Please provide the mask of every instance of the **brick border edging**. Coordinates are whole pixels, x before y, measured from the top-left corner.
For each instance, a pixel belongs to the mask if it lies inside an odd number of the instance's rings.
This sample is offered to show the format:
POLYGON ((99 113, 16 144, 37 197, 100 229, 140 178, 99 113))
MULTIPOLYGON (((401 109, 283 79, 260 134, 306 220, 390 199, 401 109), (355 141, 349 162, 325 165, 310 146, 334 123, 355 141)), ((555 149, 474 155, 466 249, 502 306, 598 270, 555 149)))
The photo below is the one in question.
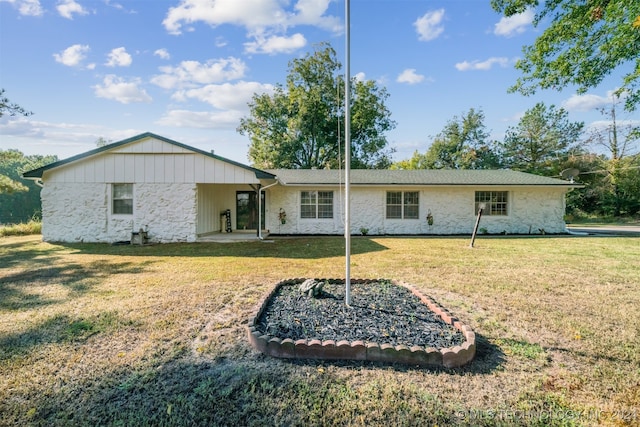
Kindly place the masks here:
MULTIPOLYGON (((440 349, 429 347, 398 345, 394 346, 388 343, 365 343, 361 341, 352 341, 342 340, 337 342, 333 340, 321 341, 317 339, 308 340, 302 339, 295 341, 289 338, 283 339, 273 336, 263 334, 256 329, 257 322, 269 301, 281 286, 301 283, 306 279, 297 278, 283 280, 275 285, 270 291, 266 293, 254 314, 249 319, 247 329, 250 345, 256 350, 272 357, 296 359, 353 360, 405 364, 423 366, 435 366, 449 368, 460 367, 472 361, 476 352, 476 345, 475 334, 469 326, 463 323, 431 298, 424 295, 412 285, 391 279, 392 284, 405 287, 409 290, 434 313, 445 322, 460 331, 465 336, 465 342, 458 346, 440 349)), ((361 284, 377 282, 382 279, 352 279, 350 283, 361 284)), ((321 279, 338 282, 343 279, 321 279)))

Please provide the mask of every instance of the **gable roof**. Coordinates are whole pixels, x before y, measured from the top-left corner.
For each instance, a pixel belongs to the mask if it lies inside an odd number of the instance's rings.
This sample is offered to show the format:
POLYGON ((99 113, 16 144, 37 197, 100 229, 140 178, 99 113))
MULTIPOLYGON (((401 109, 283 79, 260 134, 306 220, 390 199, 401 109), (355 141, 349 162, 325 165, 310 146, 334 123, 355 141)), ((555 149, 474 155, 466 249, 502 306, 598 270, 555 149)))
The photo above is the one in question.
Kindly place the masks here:
POLYGON ((52 163, 30 171, 24 172, 22 178, 42 178, 44 172, 50 170, 75 162, 86 159, 128 144, 148 138, 156 139, 179 147, 202 155, 222 161, 253 172, 258 179, 273 179, 276 177, 269 173, 217 155, 181 143, 149 132, 147 132, 124 140, 108 144, 104 146, 52 163))
MULTIPOLYGON (((563 180, 509 170, 370 170, 358 169, 350 171, 350 184, 358 186, 393 185, 449 186, 479 186, 547 186, 573 188, 582 186, 582 185, 563 180)), ((266 171, 277 176, 279 181, 283 185, 299 186, 304 185, 336 185, 344 182, 344 171, 334 170, 308 170, 272 169, 266 171)))

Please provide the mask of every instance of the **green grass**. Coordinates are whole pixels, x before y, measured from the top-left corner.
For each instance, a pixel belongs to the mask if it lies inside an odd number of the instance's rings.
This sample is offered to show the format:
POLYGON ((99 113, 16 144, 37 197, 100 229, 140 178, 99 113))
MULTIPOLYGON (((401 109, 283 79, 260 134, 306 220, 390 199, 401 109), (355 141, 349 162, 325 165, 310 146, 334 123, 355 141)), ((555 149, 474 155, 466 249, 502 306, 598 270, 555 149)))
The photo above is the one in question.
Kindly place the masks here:
POLYGON ((344 278, 344 240, 340 238, 276 239, 273 243, 177 244, 138 246, 42 243, 39 236, 0 237, 0 425, 429 425, 525 425, 529 426, 636 425, 640 422, 640 267, 640 238, 580 237, 573 236, 479 237, 471 250, 468 238, 352 238, 352 271, 353 278, 386 278, 407 281, 442 304, 475 330, 479 344, 476 359, 466 367, 449 370, 355 362, 291 361, 268 358, 252 350, 246 338, 246 321, 267 290, 280 280, 299 277, 344 278))

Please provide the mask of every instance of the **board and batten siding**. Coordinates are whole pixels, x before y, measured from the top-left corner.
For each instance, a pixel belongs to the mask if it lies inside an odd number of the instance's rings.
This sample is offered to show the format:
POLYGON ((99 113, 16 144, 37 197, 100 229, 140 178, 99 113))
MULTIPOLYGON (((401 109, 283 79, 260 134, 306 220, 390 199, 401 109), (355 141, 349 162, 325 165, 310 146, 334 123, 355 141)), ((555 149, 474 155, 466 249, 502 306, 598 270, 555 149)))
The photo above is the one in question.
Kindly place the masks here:
POLYGON ((97 183, 101 182, 116 183, 205 183, 231 184, 260 183, 253 171, 164 142, 152 138, 108 151, 56 169, 53 173, 45 171, 44 182, 89 183, 97 183))

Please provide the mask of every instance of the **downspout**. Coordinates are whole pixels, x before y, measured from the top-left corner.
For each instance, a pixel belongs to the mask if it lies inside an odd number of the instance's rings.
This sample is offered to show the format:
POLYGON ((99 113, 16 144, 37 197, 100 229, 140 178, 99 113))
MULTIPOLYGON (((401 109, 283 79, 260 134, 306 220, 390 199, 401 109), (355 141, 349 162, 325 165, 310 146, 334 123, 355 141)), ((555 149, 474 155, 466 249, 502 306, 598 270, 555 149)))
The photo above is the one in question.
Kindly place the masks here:
POLYGON ((587 236, 590 235, 586 232, 571 231, 569 227, 565 225, 565 231, 567 234, 579 236, 587 236))
POLYGON ((27 179, 30 180, 36 185, 41 188, 44 188, 44 183, 43 183, 41 178, 32 178, 30 177, 26 178, 22 177, 23 179, 27 179))
POLYGON ((277 176, 275 178, 276 181, 273 183, 264 187, 260 187, 258 190, 258 238, 259 240, 263 240, 262 231, 262 200, 261 193, 262 191, 267 189, 280 183, 277 176))

